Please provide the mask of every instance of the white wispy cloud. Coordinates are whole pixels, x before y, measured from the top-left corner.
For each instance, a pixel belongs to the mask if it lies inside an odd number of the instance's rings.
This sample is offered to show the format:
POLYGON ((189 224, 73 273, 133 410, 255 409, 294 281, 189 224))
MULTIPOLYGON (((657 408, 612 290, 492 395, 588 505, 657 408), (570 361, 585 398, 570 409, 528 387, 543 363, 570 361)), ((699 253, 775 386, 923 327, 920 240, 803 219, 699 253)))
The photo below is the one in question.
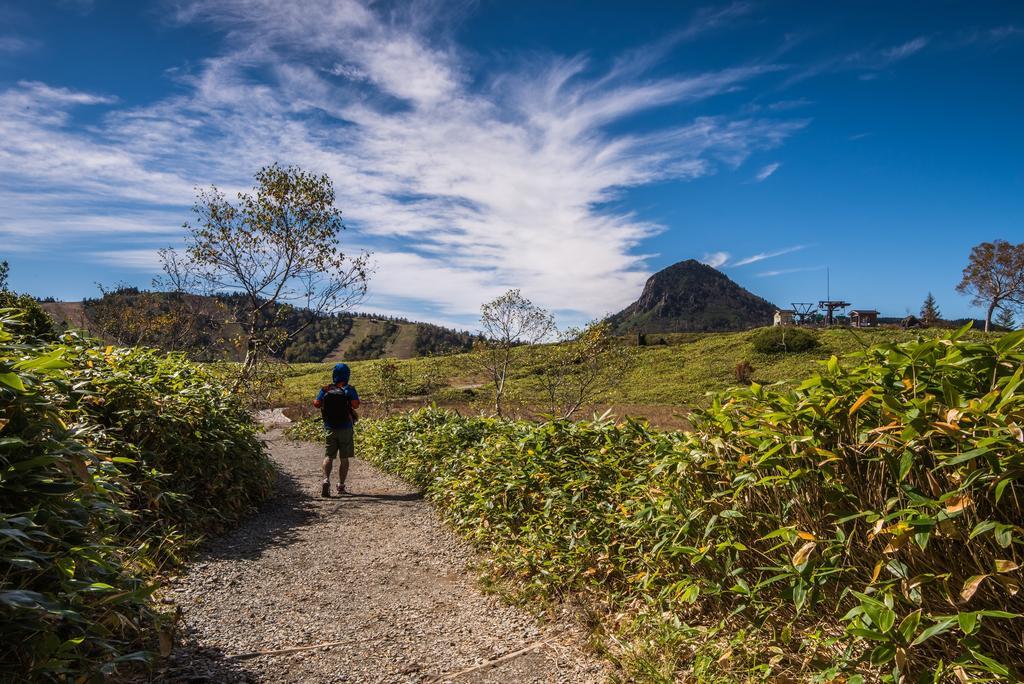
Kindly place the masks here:
POLYGON ((781 165, 778 161, 764 166, 756 173, 755 178, 756 182, 762 182, 774 174, 781 165))
POLYGON ((135 269, 150 272, 159 271, 161 263, 157 249, 121 249, 123 250, 97 251, 88 253, 88 257, 94 261, 116 267, 135 269))
POLYGON ((728 264, 731 255, 727 252, 721 251, 716 252, 705 253, 701 259, 701 262, 714 268, 719 268, 728 264))
MULTIPOLYGON (((648 110, 707 100, 776 70, 772 65, 754 64, 701 73, 648 77, 643 60, 622 59, 603 71, 583 57, 538 58, 481 79, 470 77, 472 61, 447 36, 444 11, 430 5, 400 6, 387 14, 353 0, 314 0, 301 6, 270 0, 203 0, 176 4, 175 21, 208 24, 226 31, 223 51, 188 70, 174 72, 178 93, 143 107, 120 107, 112 94, 87 92, 26 81, 0 94, 0 232, 47 248, 55 234, 110 235, 132 231, 153 235, 179 235, 196 187, 215 183, 229 193, 248 186, 254 170, 275 160, 330 174, 352 233, 378 253, 370 300, 395 311, 417 311, 429 304, 439 317, 472 316, 482 301, 508 287, 519 287, 539 304, 554 309, 571 301, 581 319, 612 311, 631 301, 648 275, 637 246, 663 227, 607 206, 626 189, 659 180, 694 178, 741 165, 751 154, 777 147, 807 121, 709 115, 642 132, 611 133, 608 126, 648 110), (103 109, 97 124, 75 125, 82 107, 103 109)), ((113 259, 115 251, 142 269, 151 252, 132 248, 95 250, 94 259, 113 259)), ((707 15, 693 25, 715 28, 747 8, 741 2, 722 15, 707 15)))
POLYGON ((866 81, 877 78, 878 73, 923 50, 930 44, 931 40, 928 36, 919 36, 899 44, 884 48, 872 47, 841 54, 834 54, 826 58, 805 65, 796 71, 784 81, 783 87, 787 87, 808 79, 831 73, 846 72, 859 72, 858 79, 866 81))
POLYGON ((784 269, 766 271, 757 273, 757 276, 762 277, 774 277, 789 274, 802 272, 817 271, 824 270, 826 266, 814 266, 812 267, 804 267, 784 269))
POLYGON ((759 253, 742 259, 729 265, 736 267, 743 266, 784 255, 800 251, 806 248, 806 245, 797 245, 773 251, 759 253))
POLYGON ((893 47, 883 50, 881 54, 885 60, 892 62, 904 59, 922 50, 928 45, 929 41, 928 37, 920 36, 893 47))
POLYGON ((12 54, 25 52, 36 49, 39 45, 38 41, 14 35, 0 35, 0 54, 12 54))

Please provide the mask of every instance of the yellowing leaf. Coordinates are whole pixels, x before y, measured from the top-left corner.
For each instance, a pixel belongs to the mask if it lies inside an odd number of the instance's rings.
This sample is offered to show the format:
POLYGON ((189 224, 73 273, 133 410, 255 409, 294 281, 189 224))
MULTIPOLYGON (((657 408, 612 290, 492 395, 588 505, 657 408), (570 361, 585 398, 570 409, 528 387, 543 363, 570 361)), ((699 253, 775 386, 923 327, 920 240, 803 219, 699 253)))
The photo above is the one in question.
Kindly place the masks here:
POLYGON ((849 415, 852 416, 873 396, 873 390, 869 388, 858 398, 849 410, 849 415))
POLYGON ((1001 573, 1011 572, 1018 569, 1019 565, 1015 562, 1011 560, 996 559, 994 562, 996 572, 1001 573))
POLYGON ((113 346, 112 345, 108 345, 105 349, 105 353, 106 355, 110 355, 111 354, 113 350, 113 346))
POLYGON ((947 500, 945 507, 946 512, 951 513, 958 512, 972 505, 973 501, 969 495, 958 495, 947 500))
POLYGON ((1 432, 4 428, 9 422, 9 420, 4 418, 0 418, 0 430, 1 432))
POLYGON ((799 566, 807 562, 816 545, 816 543, 812 541, 804 544, 791 559, 794 566, 799 566))
POLYGON ((961 597, 964 602, 968 601, 976 592, 983 580, 987 578, 987 573, 970 577, 964 584, 961 593, 961 597))
POLYGON ((875 565, 873 569, 871 578, 871 582, 875 582, 877 579, 883 566, 883 561, 879 560, 875 565))
POLYGON ((899 535, 892 539, 883 550, 883 553, 894 553, 909 540, 912 535, 908 532, 899 535))
POLYGON ((811 533, 802 531, 797 531, 797 536, 802 539, 813 541, 816 539, 815 535, 811 533))
POLYGON ((86 464, 80 455, 74 454, 69 457, 69 461, 76 476, 81 480, 86 482, 91 481, 91 476, 86 464))
POLYGON ((1024 442, 1024 429, 1014 424, 1009 424, 1008 428, 1013 436, 1020 442, 1024 442))
POLYGON ((869 540, 873 540, 876 535, 881 531, 885 524, 885 520, 883 518, 879 518, 874 524, 871 530, 868 535, 869 540))

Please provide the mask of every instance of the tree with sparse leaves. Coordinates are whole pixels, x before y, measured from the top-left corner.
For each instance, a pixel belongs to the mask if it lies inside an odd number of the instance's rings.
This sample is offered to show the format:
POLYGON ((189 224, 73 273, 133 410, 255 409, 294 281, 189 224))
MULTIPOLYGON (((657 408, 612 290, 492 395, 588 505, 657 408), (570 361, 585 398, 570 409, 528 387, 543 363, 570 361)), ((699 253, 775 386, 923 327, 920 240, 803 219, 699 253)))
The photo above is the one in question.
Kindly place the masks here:
POLYGON ((1014 313, 1008 308, 999 308, 999 313, 995 319, 996 324, 1008 330, 1014 330, 1016 327, 1016 323, 1014 313))
POLYGON ((941 314, 933 294, 929 292, 922 305, 920 312, 920 319, 923 324, 927 326, 933 326, 937 324, 941 318, 941 314))
POLYGON ((594 401, 611 388, 635 364, 637 349, 614 337, 611 324, 607 322, 595 322, 582 329, 571 328, 560 334, 560 343, 547 350, 547 357, 543 374, 541 378, 543 392, 549 412, 553 415, 565 419, 570 418, 586 404, 594 401))
POLYGON ((548 339, 555 331, 554 319, 550 313, 534 304, 524 297, 518 289, 514 289, 481 306, 481 338, 474 346, 474 353, 471 358, 474 364, 487 375, 494 388, 494 410, 499 417, 504 416, 505 407, 504 402, 515 346, 535 344, 548 339))
POLYGON ((6 291, 8 287, 9 268, 9 264, 6 259, 0 262, 0 291, 6 291))
POLYGON ((1011 307, 1015 308, 1024 305, 1024 243, 1013 244, 1004 240, 996 240, 992 242, 984 242, 972 248, 968 265, 964 268, 962 281, 957 287, 958 292, 972 297, 972 304, 986 307, 985 332, 989 331, 994 313, 997 309, 1011 307))
POLYGON ((369 376, 374 382, 376 391, 372 396, 376 405, 383 414, 387 416, 391 415, 398 401, 406 392, 406 379, 399 364, 392 358, 383 358, 372 363, 369 376))
POLYGON ((261 169, 255 176, 256 184, 251 193, 239 193, 234 203, 215 187, 200 192, 195 206, 196 223, 185 223, 187 245, 182 253, 170 248, 161 251, 164 273, 163 283, 175 292, 236 292, 244 296, 238 322, 244 332, 246 351, 240 382, 251 376, 260 359, 283 346, 306 326, 287 331, 279 323, 293 306, 309 310, 307 325, 322 315, 338 312, 352 305, 365 294, 368 279, 367 256, 349 257, 341 251, 340 234, 344 228, 330 177, 312 174, 293 166, 283 167, 276 164, 261 169))

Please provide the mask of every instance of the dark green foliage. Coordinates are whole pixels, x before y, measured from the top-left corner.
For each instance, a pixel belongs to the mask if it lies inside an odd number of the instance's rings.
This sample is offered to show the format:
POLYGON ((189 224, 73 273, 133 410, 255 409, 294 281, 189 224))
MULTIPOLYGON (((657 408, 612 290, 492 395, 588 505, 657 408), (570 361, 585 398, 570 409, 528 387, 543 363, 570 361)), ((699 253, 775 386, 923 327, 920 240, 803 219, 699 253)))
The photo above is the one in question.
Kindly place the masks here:
POLYGON ((0 289, 0 309, 18 310, 19 314, 19 334, 33 337, 43 340, 54 340, 56 333, 56 327, 54 322, 33 297, 25 294, 18 294, 5 289, 0 289))
POLYGON ((571 591, 608 607, 609 628, 659 662, 638 679, 670 680, 709 648, 717 654, 704 665, 723 676, 742 664, 787 680, 831 679, 843 671, 851 682, 895 673, 917 680, 1015 679, 1014 666, 1024 661, 1024 598, 1019 594, 1024 518, 1024 332, 993 341, 971 342, 955 338, 880 345, 843 364, 835 359, 793 391, 770 390, 756 384, 730 392, 691 416, 692 433, 658 433, 641 423, 559 421, 540 424, 465 417, 437 409, 361 424, 361 454, 424 488, 456 528, 487 552, 494 574, 514 580, 526 593, 557 597, 571 591), (715 640, 747 629, 733 656, 721 657, 715 640))
POLYGON ((415 347, 417 355, 426 356, 434 354, 458 352, 469 352, 472 348, 475 336, 468 332, 462 331, 457 331, 431 324, 417 323, 415 347))
MULTIPOLYGON (((82 305, 90 331, 113 343, 141 344, 171 351, 186 351, 191 359, 202 361, 243 359, 246 346, 242 329, 236 322, 245 315, 246 296, 238 294, 221 294, 210 296, 140 290, 133 287, 120 287, 104 292, 100 297, 83 300, 82 305)), ((357 341, 346 355, 346 360, 375 359, 383 355, 406 328, 414 326, 414 342, 404 355, 428 355, 470 350, 474 338, 470 333, 455 331, 439 326, 370 314, 352 313, 317 315, 306 309, 281 303, 276 307, 268 306, 260 312, 261 325, 276 330, 276 336, 270 340, 269 351, 273 357, 292 363, 318 362, 327 359, 352 332, 354 320, 362 318, 381 321, 386 332, 369 335, 357 341)), ((74 326, 80 321, 69 321, 74 326)))
POLYGON ((941 318, 941 314, 934 296, 929 292, 921 307, 920 314, 921 323, 926 326, 933 326, 940 322, 941 318))
MULTIPOLYGON (((326 358, 351 331, 353 323, 353 317, 346 315, 316 317, 312 323, 296 333, 283 348, 283 358, 289 362, 301 362, 320 361, 326 358)), ((293 330, 307 322, 302 317, 304 311, 294 308, 291 315, 284 318, 282 325, 287 329, 293 330)))
POLYGON ((381 331, 366 336, 347 353, 346 358, 354 361, 380 358, 384 354, 389 342, 394 338, 400 327, 391 321, 384 321, 381 331))
POLYGON ((637 331, 650 333, 743 330, 769 324, 776 309, 772 304, 744 289, 718 270, 694 260, 687 260, 673 265, 655 274, 649 278, 639 299, 624 310, 608 318, 617 335, 637 331))
POLYGON ((156 573, 180 561, 182 553, 206 534, 244 515, 269 493, 273 475, 250 414, 210 373, 178 356, 147 350, 95 346, 93 341, 71 333, 52 344, 28 335, 11 310, 0 311, 0 634, 0 679, 98 678, 148 661, 163 619, 151 597, 156 573))
POLYGON ((1011 331, 1017 328, 1014 313, 1009 307, 1002 307, 994 320, 995 324, 1005 331, 1011 331))
POLYGON ((820 344, 816 335, 811 331, 801 328, 777 326, 758 331, 751 339, 752 346, 757 353, 768 354, 799 353, 817 348, 820 344))

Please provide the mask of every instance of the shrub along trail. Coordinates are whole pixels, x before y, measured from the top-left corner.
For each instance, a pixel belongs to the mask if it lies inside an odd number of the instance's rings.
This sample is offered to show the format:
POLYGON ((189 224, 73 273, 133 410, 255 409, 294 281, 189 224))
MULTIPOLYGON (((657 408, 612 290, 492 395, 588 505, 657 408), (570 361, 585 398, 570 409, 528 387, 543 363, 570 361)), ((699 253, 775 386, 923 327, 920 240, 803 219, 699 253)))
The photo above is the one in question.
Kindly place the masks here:
POLYGON ((356 459, 351 466, 348 487, 352 494, 326 500, 318 498, 320 449, 316 444, 287 441, 277 429, 269 434, 270 451, 281 470, 276 496, 263 510, 232 532, 208 544, 185 575, 170 585, 164 595, 182 608, 177 645, 162 681, 414 682, 436 681, 595 682, 607 678, 602 664, 584 655, 577 637, 567 625, 539 624, 526 613, 503 604, 499 598, 482 594, 467 567, 474 560, 468 548, 441 525, 431 506, 410 486, 356 459), (343 645, 241 659, 236 655, 339 641, 343 645), (454 674, 528 647, 528 652, 452 679, 454 674))

